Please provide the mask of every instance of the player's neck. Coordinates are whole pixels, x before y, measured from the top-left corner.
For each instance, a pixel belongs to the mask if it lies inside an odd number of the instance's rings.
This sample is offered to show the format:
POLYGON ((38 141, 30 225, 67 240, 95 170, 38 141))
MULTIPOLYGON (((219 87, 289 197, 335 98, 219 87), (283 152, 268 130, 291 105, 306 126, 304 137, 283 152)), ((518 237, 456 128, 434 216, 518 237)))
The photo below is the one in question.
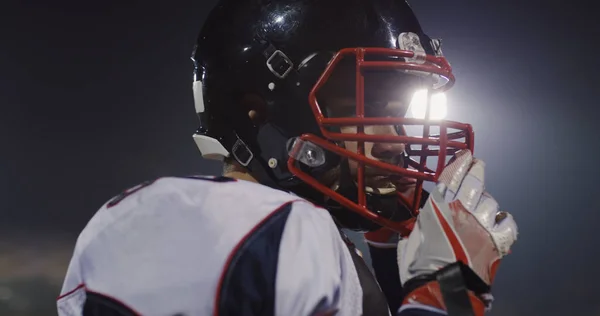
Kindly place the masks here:
POLYGON ((253 176, 246 172, 242 171, 232 171, 224 174, 225 177, 233 178, 235 179, 248 181, 258 183, 258 182, 253 176))

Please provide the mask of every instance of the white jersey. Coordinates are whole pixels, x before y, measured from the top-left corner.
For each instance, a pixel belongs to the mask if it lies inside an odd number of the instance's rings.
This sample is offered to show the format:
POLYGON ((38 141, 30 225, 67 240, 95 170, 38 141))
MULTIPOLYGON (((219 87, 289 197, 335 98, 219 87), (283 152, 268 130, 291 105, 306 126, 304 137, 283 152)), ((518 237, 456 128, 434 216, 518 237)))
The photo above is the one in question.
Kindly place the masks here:
POLYGON ((171 316, 178 315, 324 315, 337 310, 337 315, 360 315, 362 311, 362 289, 348 248, 328 212, 299 197, 258 184, 221 177, 196 177, 192 178, 162 178, 131 189, 105 204, 93 217, 79 236, 61 293, 57 303, 59 315, 82 315, 83 309, 116 304, 131 314, 171 316))

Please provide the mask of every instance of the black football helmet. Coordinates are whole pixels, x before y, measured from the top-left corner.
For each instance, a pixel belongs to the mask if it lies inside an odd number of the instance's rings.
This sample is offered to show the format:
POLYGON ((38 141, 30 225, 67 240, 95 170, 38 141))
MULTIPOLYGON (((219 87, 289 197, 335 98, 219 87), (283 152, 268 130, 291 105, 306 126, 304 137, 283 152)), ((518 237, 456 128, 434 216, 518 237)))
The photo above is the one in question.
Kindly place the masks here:
POLYGON ((327 208, 344 227, 366 231, 384 226, 406 235, 411 231, 417 212, 426 196, 422 188, 423 181, 435 181, 445 165, 447 157, 462 149, 473 149, 473 133, 470 125, 432 118, 431 101, 437 92, 450 88, 455 81, 450 66, 442 55, 439 40, 431 39, 425 34, 409 5, 401 0, 221 0, 208 16, 199 36, 192 57, 194 64, 194 98, 201 126, 193 136, 204 158, 233 157, 263 184, 295 193, 327 208), (377 195, 364 186, 366 168, 378 169, 390 176, 417 179, 413 199, 400 195, 377 195), (408 117, 406 111, 392 115, 378 115, 374 108, 395 98, 406 98, 407 91, 414 92, 416 88, 425 90, 425 104, 421 117, 408 117), (392 161, 381 161, 364 154, 364 142, 402 143, 406 148, 402 158, 392 161), (354 103, 351 113, 343 116, 330 110, 327 91, 351 97, 354 103), (397 135, 371 135, 364 133, 364 127, 374 125, 396 126, 397 135), (338 180, 335 186, 323 181, 332 170, 337 170, 338 180), (348 160, 358 161, 357 175, 350 175, 348 160), (358 150, 353 152, 344 148, 345 142, 358 142, 358 150), (420 127, 419 135, 408 135, 406 126, 420 127), (355 133, 341 133, 340 128, 354 126, 355 133), (428 158, 438 159, 433 168, 428 167, 428 158))

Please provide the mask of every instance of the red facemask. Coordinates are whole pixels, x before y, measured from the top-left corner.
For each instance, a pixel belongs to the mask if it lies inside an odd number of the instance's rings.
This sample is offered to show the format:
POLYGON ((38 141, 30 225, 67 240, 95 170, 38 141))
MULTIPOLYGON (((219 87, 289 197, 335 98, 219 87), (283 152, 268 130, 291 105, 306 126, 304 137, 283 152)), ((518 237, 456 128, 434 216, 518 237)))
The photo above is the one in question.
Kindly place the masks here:
POLYGON ((299 142, 292 150, 287 164, 290 172, 303 181, 348 209, 357 213, 378 224, 398 232, 404 236, 411 232, 419 210, 424 181, 436 182, 438 177, 445 166, 447 158, 460 150, 467 149, 473 151, 474 143, 474 135, 471 125, 447 120, 430 120, 431 97, 429 99, 424 119, 401 117, 365 117, 365 70, 403 70, 433 75, 438 78, 445 79, 445 83, 436 87, 432 82, 430 94, 451 88, 455 80, 450 66, 445 58, 428 55, 419 55, 411 51, 382 48, 347 48, 339 51, 333 58, 311 91, 309 97, 309 102, 323 137, 310 134, 305 134, 298 138, 343 157, 358 162, 357 177, 358 201, 355 202, 339 194, 296 166, 298 155, 302 147, 299 142), (399 198, 414 215, 411 219, 400 222, 392 221, 370 210, 366 204, 365 181, 365 166, 378 169, 392 175, 416 179, 416 187, 413 198, 408 198, 398 192, 399 198), (340 61, 352 55, 356 58, 356 116, 340 118, 325 117, 317 99, 317 93, 327 81, 340 61), (370 158, 365 155, 365 142, 405 144, 409 169, 370 158), (364 127, 373 125, 393 125, 401 127, 408 126, 420 126, 423 132, 422 136, 390 135, 372 135, 364 133, 364 127), (343 141, 357 142, 358 152, 349 151, 335 144, 343 141), (331 127, 344 127, 356 126, 356 133, 343 133, 331 131, 331 127), (395 61, 367 61, 364 57, 393 57, 395 61), (433 167, 427 165, 428 157, 437 157, 437 165, 433 167), (439 130, 439 135, 434 135, 430 132, 431 126, 439 130), (419 150, 410 148, 420 144, 419 150), (436 149, 428 149, 434 145, 436 149))

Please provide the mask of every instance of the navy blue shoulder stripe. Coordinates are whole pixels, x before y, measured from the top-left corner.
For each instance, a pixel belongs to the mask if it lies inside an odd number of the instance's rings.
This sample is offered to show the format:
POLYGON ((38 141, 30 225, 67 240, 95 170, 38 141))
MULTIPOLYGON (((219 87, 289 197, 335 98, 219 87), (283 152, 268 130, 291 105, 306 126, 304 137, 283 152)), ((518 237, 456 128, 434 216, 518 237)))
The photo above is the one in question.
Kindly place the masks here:
POLYGON ((252 315, 271 316, 275 314, 275 291, 279 248, 285 225, 292 208, 292 201, 282 205, 256 226, 241 240, 231 254, 224 268, 217 293, 214 316, 248 316, 252 315))
POLYGON ((141 315, 123 303, 111 297, 101 294, 89 291, 86 291, 86 297, 85 302, 83 308, 82 315, 87 316, 136 316, 141 315))

